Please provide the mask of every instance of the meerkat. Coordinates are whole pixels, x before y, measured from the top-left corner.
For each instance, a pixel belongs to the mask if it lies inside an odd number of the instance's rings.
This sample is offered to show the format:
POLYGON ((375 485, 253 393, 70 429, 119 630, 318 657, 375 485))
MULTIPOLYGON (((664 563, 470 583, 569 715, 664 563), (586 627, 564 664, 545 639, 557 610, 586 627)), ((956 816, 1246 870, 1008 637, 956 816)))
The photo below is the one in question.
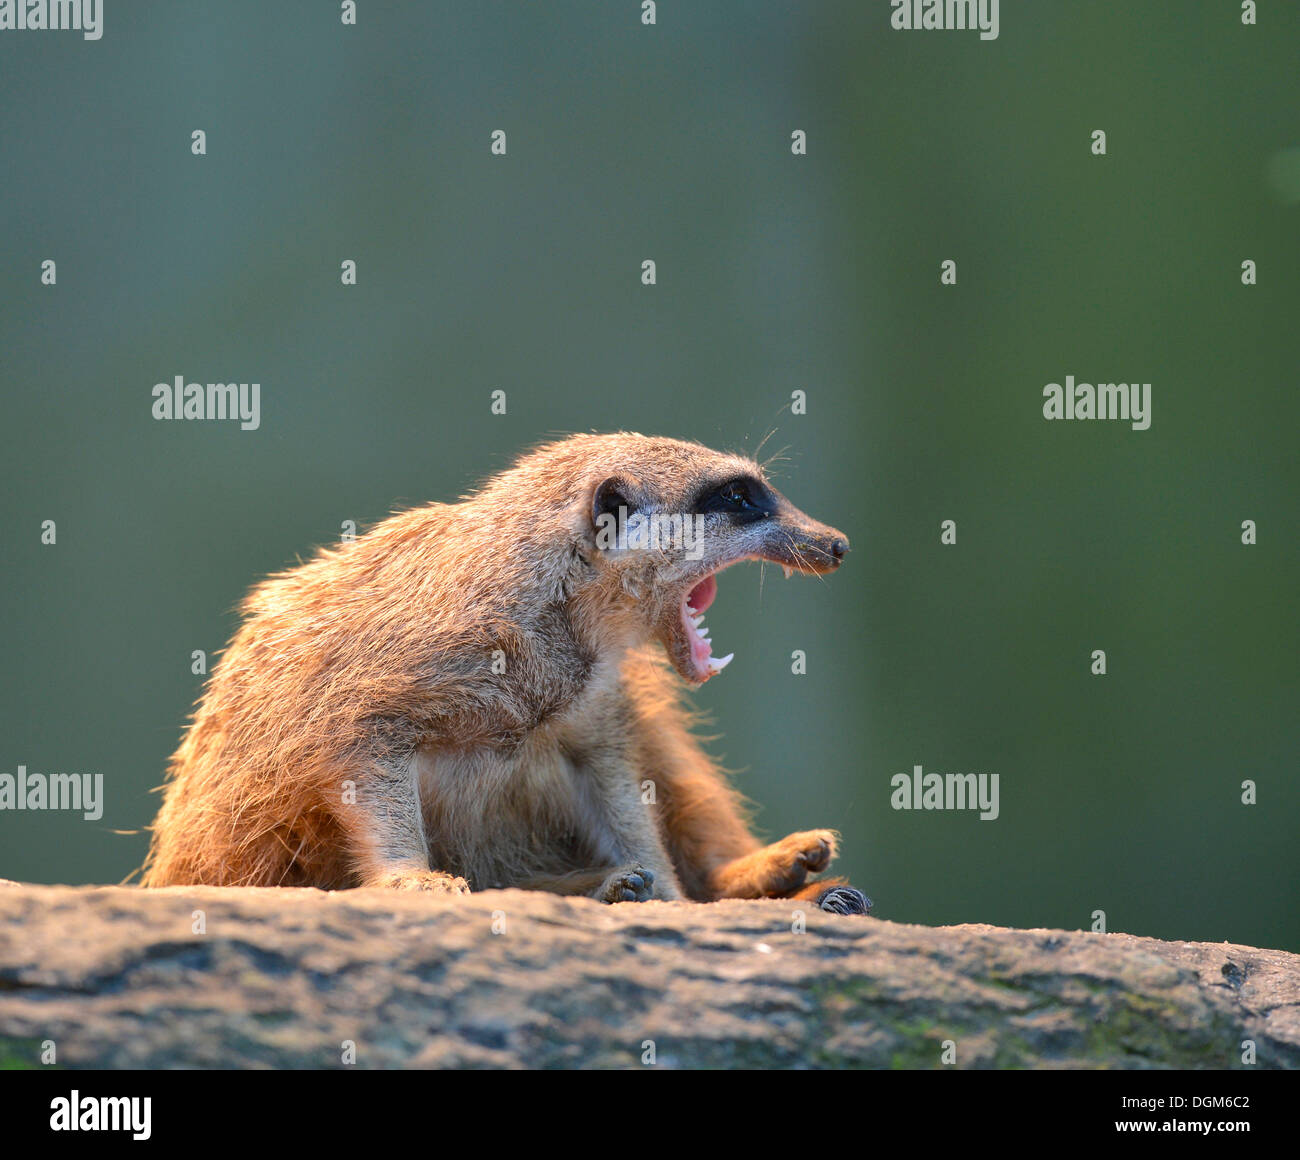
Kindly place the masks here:
POLYGON ((703 617, 715 598, 718 572, 742 561, 769 561, 791 571, 822 574, 838 568, 850 545, 843 534, 806 516, 773 487, 756 461, 689 442, 623 433, 575 436, 536 448, 461 501, 408 510, 256 586, 242 603, 243 622, 212 672, 169 771, 142 878, 146 887, 188 884, 390 888, 451 893, 516 886, 606 901, 794 897, 816 899, 832 910, 865 912, 870 902, 838 880, 814 882, 837 852, 834 830, 808 830, 764 846, 750 830, 741 799, 693 735, 681 691, 716 677, 732 658, 716 656, 703 617), (625 534, 638 520, 657 532, 639 547, 625 534))

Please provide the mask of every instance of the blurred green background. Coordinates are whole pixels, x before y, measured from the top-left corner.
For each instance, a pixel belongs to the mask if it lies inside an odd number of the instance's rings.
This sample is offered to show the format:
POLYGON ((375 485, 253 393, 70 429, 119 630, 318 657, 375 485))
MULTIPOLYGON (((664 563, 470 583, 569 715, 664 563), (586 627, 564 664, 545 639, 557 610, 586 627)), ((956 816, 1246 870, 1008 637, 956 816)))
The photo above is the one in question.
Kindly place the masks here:
POLYGON ((725 576, 709 623, 738 661, 697 696, 723 736, 715 745, 772 836, 815 825, 842 830, 845 869, 889 919, 1080 928, 1102 909, 1112 930, 1300 949, 1296 543, 1300 180, 1287 176, 1300 142, 1300 8, 1261 0, 1258 28, 1242 27, 1237 3, 1002 3, 1001 34, 891 31, 887 2, 661 4, 656 27, 643 27, 638 3, 361 4, 358 27, 343 28, 334 3, 107 3, 102 41, 67 33, 0 33, 0 365, 5 536, 0 771, 104 773, 105 817, 0 812, 0 876, 43 882, 116 882, 141 862, 156 787, 199 687, 190 652, 221 649, 249 584, 396 506, 453 498, 543 436, 579 430, 635 429, 743 450, 787 448, 776 481, 797 504, 852 536, 848 565, 826 583, 739 568, 725 576), (1152 427, 1043 421, 1041 390, 1065 377, 1153 383, 1152 427), (152 385, 174 378, 261 383, 262 428, 151 419, 152 385), (890 810, 890 777, 912 769, 1000 774, 1001 818, 890 810), (359 285, 340 285, 340 262, 357 260, 359 285), (958 545, 940 546, 942 519, 957 520, 958 545), (1240 544, 1241 520, 1257 520, 1259 545, 1240 544), (1109 675, 1089 674, 1094 648, 1107 650, 1109 675), (489 154, 492 130, 507 130, 508 155, 489 154), (792 130, 808 132, 808 156, 791 156, 792 130), (57 260, 57 286, 39 284, 43 259, 57 260), (790 674, 791 650, 808 652, 807 676, 790 674), (1242 260, 1258 262, 1259 285, 1241 285, 1242 260), (939 265, 958 262, 958 285, 940 285, 939 265), (57 546, 40 545, 44 519, 57 520, 57 546), (207 131, 208 155, 190 154, 194 128, 207 131), (640 284, 644 258, 657 261, 658 285, 640 284), (1257 806, 1239 803, 1246 778, 1259 783, 1257 806), (789 414, 794 389, 807 391, 807 415, 789 414), (495 389, 507 391, 508 415, 489 413, 495 389), (1108 132, 1108 156, 1089 149, 1096 128, 1108 132))

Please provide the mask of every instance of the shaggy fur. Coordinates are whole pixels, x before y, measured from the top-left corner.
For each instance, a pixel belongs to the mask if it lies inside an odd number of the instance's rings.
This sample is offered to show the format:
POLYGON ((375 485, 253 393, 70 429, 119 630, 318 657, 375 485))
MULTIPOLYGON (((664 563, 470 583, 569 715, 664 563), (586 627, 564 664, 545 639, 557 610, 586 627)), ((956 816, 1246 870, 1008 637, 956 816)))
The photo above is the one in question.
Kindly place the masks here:
POLYGON ((577 436, 538 448, 457 504, 434 504, 392 516, 364 535, 260 583, 242 604, 243 623, 211 675, 170 771, 143 876, 144 884, 375 886, 447 891, 513 886, 592 895, 607 900, 795 896, 834 855, 835 835, 827 830, 800 832, 764 848, 750 832, 737 797, 693 736, 679 691, 702 680, 682 624, 686 595, 707 576, 741 559, 766 559, 800 571, 830 572, 848 548, 841 534, 806 517, 767 484, 757 463, 691 443, 621 434, 577 436), (708 510, 704 559, 669 549, 611 552, 596 545, 593 506, 615 499, 645 513, 697 511, 711 490, 738 476, 757 481, 768 508, 761 514, 708 510))

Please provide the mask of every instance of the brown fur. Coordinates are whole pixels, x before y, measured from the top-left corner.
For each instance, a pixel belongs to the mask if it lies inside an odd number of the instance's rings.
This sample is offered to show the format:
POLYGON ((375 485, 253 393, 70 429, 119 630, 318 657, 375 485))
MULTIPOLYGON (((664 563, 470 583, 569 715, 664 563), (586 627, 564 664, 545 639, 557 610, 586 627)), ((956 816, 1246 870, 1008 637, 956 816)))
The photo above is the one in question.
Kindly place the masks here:
POLYGON ((840 533, 810 520, 773 490, 775 509, 754 523, 711 513, 703 561, 669 549, 612 554, 594 545, 593 502, 603 483, 643 511, 688 511, 692 496, 737 474, 763 480, 758 464, 689 442, 622 434, 577 436, 536 449, 460 503, 431 505, 390 517, 360 537, 264 581, 243 601, 243 622, 214 671, 174 759, 142 879, 147 884, 307 885, 328 888, 374 885, 446 891, 517 886, 617 899, 797 896, 834 855, 834 833, 810 830, 765 847, 752 834, 735 793, 692 734, 680 696, 682 684, 708 679, 694 668, 680 613, 684 597, 702 577, 740 559, 767 559, 802 571, 830 572, 848 547, 840 533))

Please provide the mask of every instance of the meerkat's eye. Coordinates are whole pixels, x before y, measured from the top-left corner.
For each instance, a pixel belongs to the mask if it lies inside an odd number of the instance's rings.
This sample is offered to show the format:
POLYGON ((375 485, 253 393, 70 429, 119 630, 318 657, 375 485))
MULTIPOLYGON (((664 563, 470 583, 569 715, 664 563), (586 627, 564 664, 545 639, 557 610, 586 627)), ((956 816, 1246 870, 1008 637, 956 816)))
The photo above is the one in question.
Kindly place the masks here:
POLYGON ((754 507, 751 492, 744 481, 737 480, 724 485, 719 490, 719 494, 726 503, 742 509, 754 507))
POLYGON ((728 513, 735 518, 747 521, 773 514, 774 508, 770 493, 756 480, 741 476, 713 488, 702 496, 698 506, 699 511, 728 513))

